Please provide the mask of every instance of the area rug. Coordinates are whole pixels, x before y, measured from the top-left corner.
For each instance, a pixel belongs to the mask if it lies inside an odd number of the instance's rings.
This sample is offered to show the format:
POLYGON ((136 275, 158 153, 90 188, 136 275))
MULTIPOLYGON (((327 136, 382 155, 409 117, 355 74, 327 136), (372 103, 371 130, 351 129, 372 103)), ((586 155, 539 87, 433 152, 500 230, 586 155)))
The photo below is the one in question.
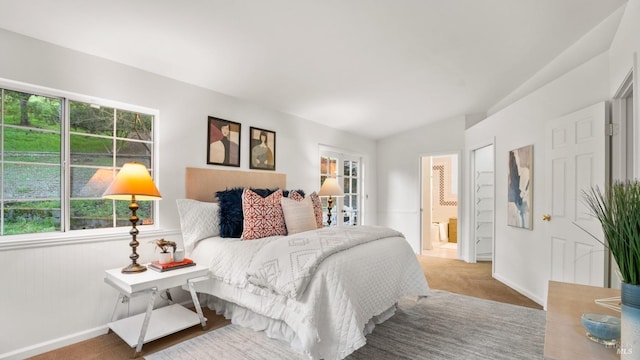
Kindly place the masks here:
MULTIPOLYGON (((544 311, 465 296, 432 289, 431 296, 418 300, 407 298, 400 301, 395 315, 384 323, 377 326, 367 338, 367 344, 350 355, 347 359, 510 359, 542 359, 546 316, 544 311)), ((156 353, 145 356, 146 360, 173 360, 218 359, 231 360, 304 359, 304 356, 291 350, 286 343, 267 338, 263 333, 233 325, 228 326, 205 334, 156 353)))

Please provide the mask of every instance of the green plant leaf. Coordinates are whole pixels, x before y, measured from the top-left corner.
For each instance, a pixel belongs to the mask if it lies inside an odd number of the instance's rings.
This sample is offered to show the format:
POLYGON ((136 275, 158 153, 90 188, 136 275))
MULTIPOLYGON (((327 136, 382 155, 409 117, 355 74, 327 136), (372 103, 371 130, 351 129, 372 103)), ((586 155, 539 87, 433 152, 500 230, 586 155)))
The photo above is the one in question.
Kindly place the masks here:
POLYGON ((618 181, 607 188, 604 192, 598 187, 593 187, 583 192, 584 201, 591 212, 601 223, 605 239, 605 245, 611 252, 619 267, 624 282, 634 285, 639 285, 640 279, 640 182, 630 180, 624 182, 618 181))

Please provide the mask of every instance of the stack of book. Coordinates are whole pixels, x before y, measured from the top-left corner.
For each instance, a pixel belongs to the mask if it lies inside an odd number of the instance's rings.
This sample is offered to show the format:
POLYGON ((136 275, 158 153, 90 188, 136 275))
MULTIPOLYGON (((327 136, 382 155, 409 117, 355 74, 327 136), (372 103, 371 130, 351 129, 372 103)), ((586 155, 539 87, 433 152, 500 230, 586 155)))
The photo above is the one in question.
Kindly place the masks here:
POLYGON ((158 261, 154 261, 149 264, 149 268, 150 268, 156 271, 161 272, 178 269, 182 268, 197 265, 192 259, 184 258, 184 260, 177 262, 172 262, 161 264, 158 261))

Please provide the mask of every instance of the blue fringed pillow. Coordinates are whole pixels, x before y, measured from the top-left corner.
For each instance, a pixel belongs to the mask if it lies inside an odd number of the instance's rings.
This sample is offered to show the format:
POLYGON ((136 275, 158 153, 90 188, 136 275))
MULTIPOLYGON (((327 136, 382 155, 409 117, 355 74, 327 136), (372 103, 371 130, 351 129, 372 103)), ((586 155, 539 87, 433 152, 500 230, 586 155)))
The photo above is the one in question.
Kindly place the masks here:
POLYGON ((262 189, 250 188, 253 192, 259 195, 260 197, 265 198, 269 196, 278 190, 277 188, 273 189, 262 189))
MULTIPOLYGON (((238 187, 216 192, 216 196, 220 207, 219 213, 220 223, 220 237, 227 238, 241 238, 243 231, 243 222, 244 220, 242 202, 242 195, 244 188, 238 187)), ((279 189, 254 189, 250 189, 262 197, 265 198, 279 189)))
POLYGON ((299 189, 295 190, 283 190, 283 197, 285 197, 290 198, 293 193, 297 193, 303 197, 303 198, 305 197, 305 193, 303 190, 299 189))
POLYGON ((241 237, 243 229, 243 220, 242 197, 243 188, 235 188, 216 192, 216 196, 220 206, 219 214, 220 224, 220 236, 224 238, 232 237, 233 238, 237 238, 241 237))

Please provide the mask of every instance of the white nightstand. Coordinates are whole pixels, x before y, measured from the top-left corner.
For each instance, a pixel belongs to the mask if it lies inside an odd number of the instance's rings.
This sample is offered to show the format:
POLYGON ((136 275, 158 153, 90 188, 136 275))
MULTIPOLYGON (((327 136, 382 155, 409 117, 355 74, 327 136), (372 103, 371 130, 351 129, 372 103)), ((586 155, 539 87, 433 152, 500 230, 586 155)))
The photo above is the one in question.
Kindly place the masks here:
POLYGON ((128 345, 135 348, 134 357, 139 354, 144 343, 157 339, 200 323, 205 330, 206 320, 203 315, 197 295, 193 284, 196 280, 206 278, 209 272, 208 268, 199 265, 162 272, 157 272, 150 269, 140 273, 130 274, 121 273, 121 268, 106 270, 104 281, 120 292, 113 311, 111 321, 108 325, 110 329, 120 336, 128 345), (149 294, 146 312, 141 314, 114 321, 115 314, 119 303, 128 301, 135 294, 145 294, 149 294), (191 311, 178 304, 173 303, 169 289, 180 286, 188 285, 196 312, 191 311), (155 299, 158 291, 166 290, 170 305, 154 310, 155 299))

